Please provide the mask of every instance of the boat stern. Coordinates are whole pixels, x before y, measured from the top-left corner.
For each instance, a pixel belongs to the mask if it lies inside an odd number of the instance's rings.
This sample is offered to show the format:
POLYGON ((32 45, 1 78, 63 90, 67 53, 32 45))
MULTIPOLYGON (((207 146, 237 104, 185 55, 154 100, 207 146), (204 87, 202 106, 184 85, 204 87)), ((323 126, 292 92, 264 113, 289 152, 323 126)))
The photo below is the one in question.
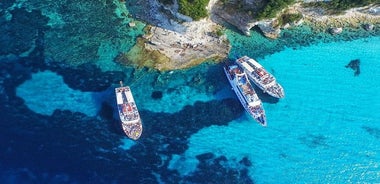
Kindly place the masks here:
POLYGON ((134 140, 135 140, 139 139, 141 135, 143 130, 141 121, 139 121, 135 123, 122 123, 122 126, 123 130, 128 137, 134 140))

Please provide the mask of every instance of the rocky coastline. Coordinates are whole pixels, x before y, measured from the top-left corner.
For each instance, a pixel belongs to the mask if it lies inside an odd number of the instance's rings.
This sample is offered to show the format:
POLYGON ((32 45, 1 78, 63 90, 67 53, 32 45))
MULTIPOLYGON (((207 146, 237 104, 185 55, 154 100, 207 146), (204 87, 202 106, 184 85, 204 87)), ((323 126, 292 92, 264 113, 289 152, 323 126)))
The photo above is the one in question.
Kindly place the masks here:
MULTIPOLYGON (((194 21, 189 17, 178 13, 178 4, 174 3, 173 5, 164 6, 155 0, 148 0, 136 2, 144 10, 148 9, 153 11, 150 13, 135 11, 133 16, 149 24, 145 29, 145 33, 142 37, 138 38, 137 44, 130 50, 126 53, 120 53, 115 61, 122 64, 152 68, 162 71, 181 69, 188 68, 199 64, 205 61, 219 61, 227 57, 231 47, 226 36, 222 34, 223 27, 219 24, 211 20, 211 18, 206 18, 198 21, 194 21)), ((211 8, 216 1, 209 2, 208 12, 211 8)), ((130 6, 136 6, 132 2, 130 6)), ((118 6, 126 9, 128 7, 118 6)), ((136 10, 136 7, 131 8, 136 10)))
POLYGON ((209 17, 198 21, 188 21, 192 19, 178 13, 178 5, 165 6, 154 0, 140 1, 140 5, 148 7, 152 9, 153 4, 160 7, 154 7, 155 13, 149 16, 133 15, 137 18, 143 17, 146 22, 153 24, 146 30, 146 34, 140 38, 137 44, 127 53, 123 53, 115 60, 120 63, 131 64, 136 66, 153 68, 163 71, 187 68, 211 59, 217 62, 226 58, 231 47, 225 35, 222 34, 223 26, 227 24, 234 26, 244 35, 249 36, 252 28, 256 26, 260 29, 263 35, 271 39, 277 39, 280 35, 282 29, 286 29, 303 24, 308 25, 318 32, 327 32, 333 35, 340 34, 345 28, 363 28, 368 31, 379 28, 380 22, 380 6, 364 7, 351 9, 339 15, 330 15, 321 8, 309 7, 303 7, 301 3, 297 3, 286 9, 275 18, 257 21, 245 11, 237 11, 232 8, 227 8, 222 2, 215 0, 210 1, 207 9, 209 13, 209 17), (290 12, 292 14, 301 14, 302 18, 296 22, 280 23, 279 18, 282 14, 290 12), (165 9, 165 12, 159 11, 159 9, 165 9))
MULTIPOLYGON (((316 35, 324 33, 335 38, 343 37, 347 32, 352 39, 358 29, 358 35, 380 35, 380 4, 351 9, 338 15, 332 15, 320 8, 303 6, 302 3, 297 3, 283 10, 276 18, 260 20, 255 20, 251 8, 259 5, 260 0, 233 0, 229 1, 215 0, 210 0, 207 7, 208 17, 197 21, 179 13, 179 6, 175 0, 173 5, 162 5, 159 0, 116 0, 107 4, 105 0, 93 4, 82 0, 77 2, 69 1, 63 1, 51 7, 44 5, 50 1, 43 1, 36 3, 26 1, 20 4, 7 3, 3 4, 4 8, 0 12, 0 21, 5 29, 0 29, 3 48, 0 52, 0 58, 14 58, 37 54, 47 58, 52 58, 73 66, 77 66, 87 63, 94 63, 98 65, 105 71, 120 67, 112 61, 128 66, 146 67, 163 71, 188 68, 206 61, 218 62, 229 56, 240 55, 224 33, 230 33, 230 29, 225 31, 225 27, 234 28, 236 35, 241 33, 240 40, 251 40, 245 36, 261 34, 268 38, 269 45, 278 45, 278 42, 295 43, 294 39, 302 39, 308 42, 309 35, 316 35), (298 31, 290 31, 305 27, 311 27, 312 33, 301 38, 298 31), (286 21, 286 15, 295 15, 302 17, 296 21, 286 21), (19 27, 21 31, 16 34, 11 34, 11 30, 19 27), (233 5, 234 2, 243 2, 248 5, 233 5), (43 48, 43 52, 33 52, 39 47, 43 48), (254 28, 257 32, 250 31, 254 28), (26 22, 24 17, 28 17, 26 22)), ((267 48, 259 41, 257 46, 252 43, 244 43, 255 49, 268 53, 274 53, 278 48, 267 48)))
POLYGON ((304 15, 304 23, 311 26, 318 31, 322 31, 337 30, 337 32, 331 31, 333 32, 329 32, 333 34, 338 34, 346 28, 352 28, 356 29, 363 28, 369 31, 373 30, 373 29, 380 24, 380 6, 376 7, 364 7, 351 9, 339 15, 328 15, 323 13, 323 10, 319 9, 307 8, 299 8, 300 12, 304 15))
POLYGON ((179 32, 155 26, 149 26, 146 29, 146 34, 139 38, 136 45, 127 53, 123 53, 116 58, 116 62, 131 64, 138 67, 148 67, 157 69, 161 71, 187 68, 201 63, 207 60, 220 60, 228 56, 230 48, 227 38, 223 35, 218 35, 217 31, 222 29, 221 26, 208 20, 202 20, 195 22, 187 22, 182 25, 186 28, 184 32, 179 32))
MULTIPOLYGON (((319 32, 334 30, 339 30, 336 32, 332 31, 331 33, 336 34, 340 32, 344 28, 358 28, 363 27, 369 31, 376 27, 380 22, 380 6, 354 8, 346 11, 341 14, 331 14, 321 8, 313 7, 306 7, 302 6, 302 3, 297 3, 280 12, 276 18, 261 20, 255 20, 246 12, 230 11, 226 10, 224 6, 217 3, 213 10, 214 16, 220 17, 222 21, 224 21, 234 26, 244 34, 250 37, 250 30, 256 26, 262 31, 263 35, 274 40, 279 37, 282 29, 286 29, 303 24, 310 26, 314 29, 319 32), (302 18, 294 22, 282 23, 278 19, 285 14, 298 14, 302 15, 302 18)), ((220 20, 216 22, 223 24, 220 20)))

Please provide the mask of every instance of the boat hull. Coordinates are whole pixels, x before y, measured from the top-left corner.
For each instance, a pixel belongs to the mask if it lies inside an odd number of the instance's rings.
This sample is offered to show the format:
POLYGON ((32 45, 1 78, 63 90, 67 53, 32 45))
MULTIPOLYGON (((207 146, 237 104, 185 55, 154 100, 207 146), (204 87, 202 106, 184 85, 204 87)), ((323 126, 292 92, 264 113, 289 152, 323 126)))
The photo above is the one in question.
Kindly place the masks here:
POLYGON ((115 88, 116 98, 118 110, 118 114, 121 121, 121 125, 123 130, 128 137, 134 140, 137 140, 141 135, 143 130, 142 123, 139 113, 130 89, 128 86, 124 86, 126 87, 121 87, 115 88))
POLYGON ((282 98, 286 97, 284 95, 283 89, 281 85, 277 83, 278 84, 274 84, 277 86, 273 86, 276 88, 281 90, 279 91, 269 90, 268 88, 264 87, 265 85, 261 83, 260 82, 259 80, 251 75, 247 75, 250 80, 265 93, 266 93, 271 96, 277 98, 282 98))
MULTIPOLYGON (((256 105, 252 105, 252 103, 247 102, 246 98, 244 96, 238 88, 236 83, 235 83, 234 79, 229 70, 229 66, 225 66, 224 69, 224 71, 228 80, 239 100, 242 105, 248 114, 254 119, 261 125, 263 126, 267 126, 267 124, 266 120, 265 113, 263 106, 261 102, 258 98, 257 95, 255 96, 257 100, 253 103, 256 105)), ((254 88, 250 89, 254 92, 254 88)))
POLYGON ((276 98, 284 98, 285 94, 282 86, 276 81, 275 77, 264 69, 258 62, 253 59, 246 56, 243 56, 243 57, 236 60, 236 64, 244 70, 250 80, 265 93, 272 96, 276 98))

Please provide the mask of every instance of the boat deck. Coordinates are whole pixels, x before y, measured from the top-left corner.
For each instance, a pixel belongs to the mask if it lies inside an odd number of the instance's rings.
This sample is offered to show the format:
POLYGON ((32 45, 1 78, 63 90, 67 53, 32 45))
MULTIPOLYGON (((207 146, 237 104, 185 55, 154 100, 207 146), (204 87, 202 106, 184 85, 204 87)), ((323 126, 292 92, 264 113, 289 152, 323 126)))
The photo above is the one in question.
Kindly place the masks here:
POLYGON ((236 62, 247 74, 250 79, 260 88, 265 92, 272 96, 276 97, 277 98, 282 98, 286 95, 284 95, 284 91, 282 87, 276 80, 274 76, 265 70, 263 66, 261 66, 258 62, 253 59, 248 57, 249 56, 244 56, 236 60, 236 62))
POLYGON ((261 101, 257 95, 254 89, 250 83, 245 72, 243 72, 241 68, 240 68, 236 65, 232 65, 227 67, 225 67, 225 72, 229 81, 233 88, 241 103, 246 110, 251 116, 253 118, 259 123, 263 126, 266 126, 266 121, 265 112, 261 101))
POLYGON ((142 132, 142 124, 140 116, 131 91, 129 87, 125 86, 126 87, 121 87, 115 88, 116 98, 118 110, 118 112, 121 122, 122 128, 126 135, 130 138, 136 140, 141 136, 142 132))

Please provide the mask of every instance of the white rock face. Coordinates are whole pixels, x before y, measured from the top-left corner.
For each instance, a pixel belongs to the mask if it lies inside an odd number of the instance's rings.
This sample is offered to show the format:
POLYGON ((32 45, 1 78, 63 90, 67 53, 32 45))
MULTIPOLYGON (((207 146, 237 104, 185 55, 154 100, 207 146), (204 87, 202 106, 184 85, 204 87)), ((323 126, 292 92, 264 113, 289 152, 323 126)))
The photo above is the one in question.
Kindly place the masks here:
POLYGON ((374 8, 371 8, 367 11, 371 14, 376 15, 380 15, 380 7, 372 7, 374 8))
POLYGON ((191 66, 193 62, 200 59, 219 58, 223 58, 227 56, 230 48, 225 36, 218 37, 215 33, 215 29, 221 29, 221 27, 208 19, 203 19, 199 21, 187 22, 183 23, 183 25, 186 29, 181 33, 157 27, 152 27, 152 36, 148 38, 150 43, 145 44, 145 48, 149 50, 156 50, 168 57, 172 62, 163 66, 156 66, 157 69, 161 69, 165 67, 169 67, 173 69, 178 69, 185 66, 191 66))
POLYGON ((273 25, 273 20, 267 20, 265 21, 259 21, 258 24, 257 24, 260 29, 264 34, 266 37, 273 38, 273 39, 277 38, 280 33, 280 29, 275 29, 273 25))
POLYGON ((333 35, 342 33, 343 29, 344 28, 339 27, 337 28, 330 28, 329 31, 332 35, 333 33, 333 35))

